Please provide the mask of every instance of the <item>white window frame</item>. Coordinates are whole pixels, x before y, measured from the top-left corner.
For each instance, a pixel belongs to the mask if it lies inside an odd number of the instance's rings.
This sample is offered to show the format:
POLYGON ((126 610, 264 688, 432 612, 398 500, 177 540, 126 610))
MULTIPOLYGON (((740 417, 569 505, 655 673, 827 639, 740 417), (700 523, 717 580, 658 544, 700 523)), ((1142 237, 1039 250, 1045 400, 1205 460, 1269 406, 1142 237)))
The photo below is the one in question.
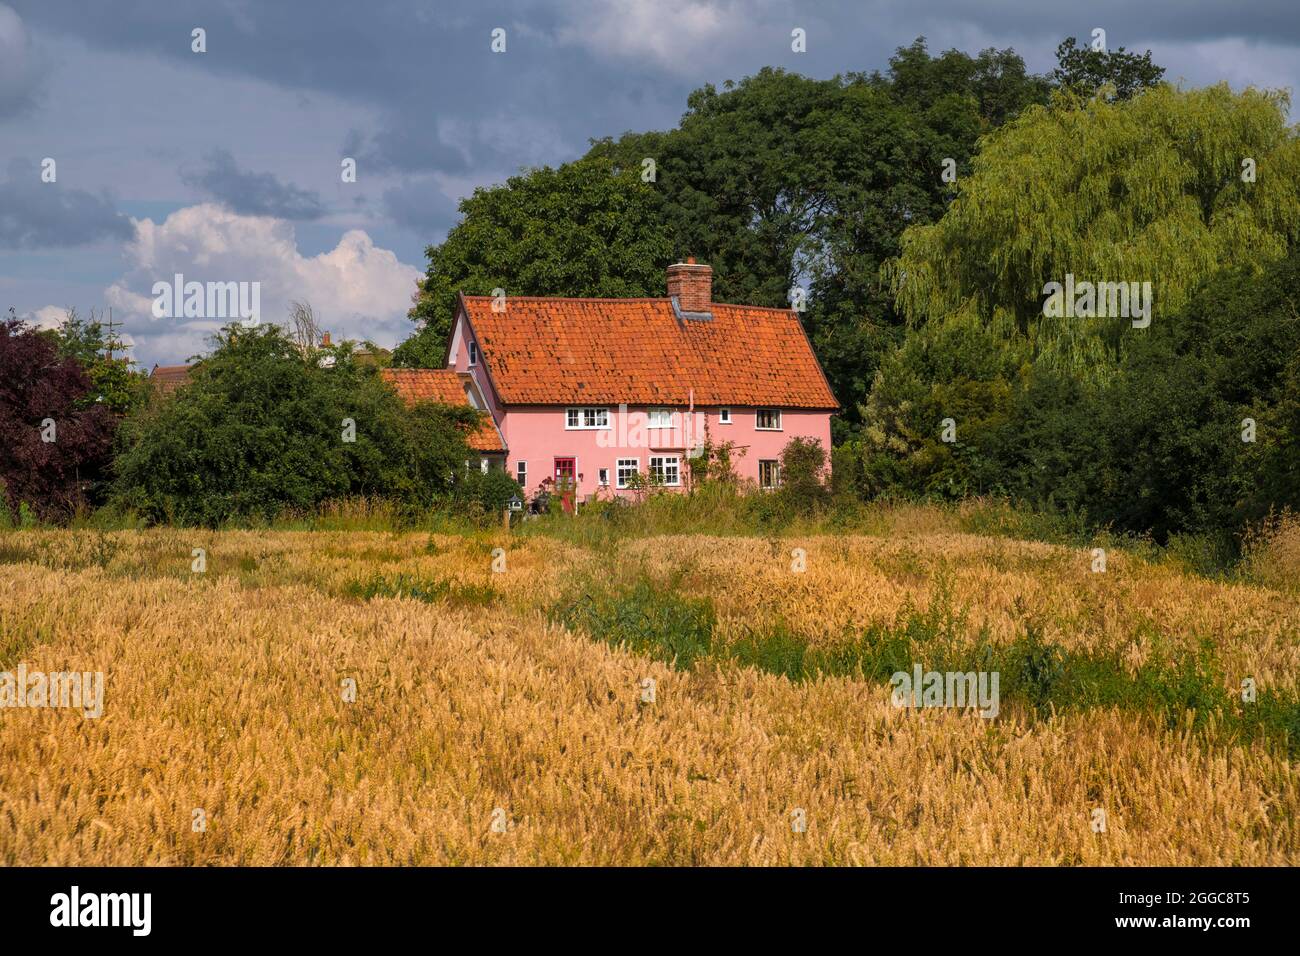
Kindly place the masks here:
POLYGON ((633 468, 633 474, 639 474, 640 470, 640 461, 639 457, 633 458, 616 458, 616 488, 622 490, 630 487, 627 483, 624 477, 624 468, 629 467, 633 468))
POLYGON ((611 417, 609 407, 601 406, 574 406, 565 408, 565 430, 609 430, 611 426, 611 417))
POLYGON ((780 487, 781 483, 781 471, 779 459, 759 459, 758 463, 759 475, 759 486, 761 490, 774 490, 780 487), (763 484, 763 465, 769 463, 774 467, 772 469, 775 475, 775 483, 768 485, 763 484))
POLYGON ((527 460, 516 460, 516 480, 518 484, 526 489, 527 485, 527 460))
POLYGON ((655 463, 660 462, 659 469, 661 473, 665 471, 664 464, 671 461, 673 465, 673 471, 676 479, 672 481, 661 481, 664 487, 679 487, 681 483, 681 460, 679 455, 655 455, 648 458, 648 474, 653 478, 656 470, 655 463))
POLYGON ((479 350, 476 342, 472 341, 468 343, 468 367, 476 367, 479 359, 479 350))
POLYGON ((760 408, 755 410, 755 429, 766 431, 783 431, 783 420, 781 408, 760 408), (775 416, 776 425, 765 426, 760 423, 764 413, 769 413, 775 416))
POLYGON ((733 419, 731 413, 731 409, 728 407, 719 408, 719 424, 724 424, 728 425, 733 424, 733 419))
POLYGON ((657 408, 652 408, 647 411, 647 429, 672 429, 674 426, 673 421, 675 413, 672 408, 661 407, 657 408), (656 423, 656 416, 659 416, 660 423, 656 423), (666 422, 663 420, 666 415, 666 422))
POLYGON ((490 463, 488 457, 481 457, 480 462, 480 468, 482 473, 485 474, 489 473, 490 463))
POLYGON ((601 487, 609 487, 609 467, 603 467, 598 469, 598 485, 601 487))

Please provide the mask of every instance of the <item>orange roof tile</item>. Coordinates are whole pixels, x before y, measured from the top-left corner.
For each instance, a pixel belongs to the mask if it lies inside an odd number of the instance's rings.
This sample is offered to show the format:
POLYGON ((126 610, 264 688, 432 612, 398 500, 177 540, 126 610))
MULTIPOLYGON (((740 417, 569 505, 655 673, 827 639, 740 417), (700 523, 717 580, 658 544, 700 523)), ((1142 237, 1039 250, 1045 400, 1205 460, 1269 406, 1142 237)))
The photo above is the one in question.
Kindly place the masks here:
POLYGON ((460 296, 499 396, 505 404, 566 404, 582 402, 687 405, 692 392, 696 406, 765 406, 835 410, 838 405, 794 311, 711 303, 711 321, 678 316, 671 299, 576 299, 533 297, 507 297, 505 311, 493 312, 491 296, 460 296))
POLYGON ((150 381, 160 395, 168 395, 189 382, 191 365, 163 366, 155 365, 150 376, 150 381))
MULTIPOLYGON (((466 389, 475 387, 471 379, 451 369, 425 369, 383 368, 379 373, 382 379, 392 385, 400 397, 410 406, 425 400, 455 406, 472 407, 466 389)), ((484 419, 468 440, 470 449, 481 452, 502 452, 506 450, 501 435, 489 415, 484 412, 484 419)))

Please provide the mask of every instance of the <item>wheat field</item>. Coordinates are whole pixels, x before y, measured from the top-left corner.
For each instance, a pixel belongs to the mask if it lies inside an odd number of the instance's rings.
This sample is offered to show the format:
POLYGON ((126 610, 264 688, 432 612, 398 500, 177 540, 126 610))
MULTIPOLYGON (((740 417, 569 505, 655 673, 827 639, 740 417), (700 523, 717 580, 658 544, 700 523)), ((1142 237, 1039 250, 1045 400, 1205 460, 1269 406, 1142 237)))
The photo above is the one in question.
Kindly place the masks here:
POLYGON ((721 648, 757 621, 774 621, 824 647, 944 595, 962 612, 960 633, 998 646, 1014 640, 1025 619, 1038 621, 1046 639, 1070 651, 1109 646, 1136 670, 1185 646, 1212 641, 1230 694, 1242 674, 1292 697, 1300 690, 1300 602, 1287 586, 1215 581, 1115 550, 1103 575, 1092 571, 1089 550, 921 527, 899 534, 767 538, 686 536, 634 538, 596 549, 541 535, 288 531, 19 531, 0 534, 0 669, 102 671, 103 715, 92 719, 73 709, 0 709, 0 862, 9 865, 178 865, 605 864, 621 865, 1294 864, 1300 861, 1300 776, 1286 746, 1118 706, 1029 713, 1012 705, 991 721, 962 710, 895 708, 888 684, 848 674, 797 680, 712 653, 686 669, 624 648, 557 619, 554 608, 585 588, 645 580, 657 591, 709 599, 721 648), (388 588, 392 581, 440 582, 436 589, 388 588), (806 569, 792 571, 793 549, 803 549, 806 569))

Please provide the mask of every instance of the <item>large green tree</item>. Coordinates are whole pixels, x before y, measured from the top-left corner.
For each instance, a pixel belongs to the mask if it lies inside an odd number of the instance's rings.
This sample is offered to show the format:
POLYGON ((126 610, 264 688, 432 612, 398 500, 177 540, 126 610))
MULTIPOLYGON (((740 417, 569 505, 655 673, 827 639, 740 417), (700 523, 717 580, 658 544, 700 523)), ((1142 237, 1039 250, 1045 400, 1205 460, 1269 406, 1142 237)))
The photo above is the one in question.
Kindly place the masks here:
POLYGON ((1050 108, 1032 108, 988 137, 974 160, 972 175, 959 180, 959 194, 938 222, 911 227, 902 238, 902 254, 884 267, 900 308, 913 323, 944 316, 990 325, 1008 336, 1026 336, 1038 353, 1073 368, 1114 365, 1126 340, 1143 333, 1126 322, 1044 316, 1045 286, 1071 275, 1078 281, 1151 282, 1154 302, 1152 321, 1163 322, 1183 308, 1192 289, 1218 267, 1255 266, 1282 257, 1300 230, 1300 139, 1286 120, 1286 95, 1249 90, 1236 94, 1224 84, 1185 92, 1165 85, 1128 100, 1086 99, 1060 92, 1050 108))
POLYGON ((1128 53, 1123 46, 1113 51, 1102 48, 1095 50, 1091 44, 1079 47, 1076 38, 1067 38, 1057 48, 1058 67, 1052 72, 1052 80, 1061 88, 1083 95, 1090 95, 1106 84, 1112 88, 1111 96, 1126 99, 1155 86, 1160 82, 1165 70, 1152 62, 1150 49, 1142 54, 1128 53))
POLYGON ((400 345, 392 357, 395 365, 413 367, 441 366, 458 293, 491 294, 500 287, 508 295, 604 296, 621 297, 663 294, 664 270, 673 255, 653 184, 642 182, 640 167, 630 168, 594 156, 555 168, 543 167, 509 179, 503 186, 479 189, 459 205, 463 217, 441 245, 428 247, 429 265, 410 317, 420 325, 415 336, 400 345))

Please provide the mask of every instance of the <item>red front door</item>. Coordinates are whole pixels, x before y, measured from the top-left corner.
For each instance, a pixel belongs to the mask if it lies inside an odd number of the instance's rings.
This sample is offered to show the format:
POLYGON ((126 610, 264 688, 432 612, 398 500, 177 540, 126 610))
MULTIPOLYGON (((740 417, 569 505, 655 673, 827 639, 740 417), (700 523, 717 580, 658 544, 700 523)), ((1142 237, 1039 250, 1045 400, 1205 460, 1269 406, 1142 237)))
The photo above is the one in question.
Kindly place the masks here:
POLYGON ((561 458, 556 457, 555 462, 555 468, 554 472, 556 491, 560 498, 564 512, 573 513, 576 487, 575 476, 575 459, 571 457, 561 458))

